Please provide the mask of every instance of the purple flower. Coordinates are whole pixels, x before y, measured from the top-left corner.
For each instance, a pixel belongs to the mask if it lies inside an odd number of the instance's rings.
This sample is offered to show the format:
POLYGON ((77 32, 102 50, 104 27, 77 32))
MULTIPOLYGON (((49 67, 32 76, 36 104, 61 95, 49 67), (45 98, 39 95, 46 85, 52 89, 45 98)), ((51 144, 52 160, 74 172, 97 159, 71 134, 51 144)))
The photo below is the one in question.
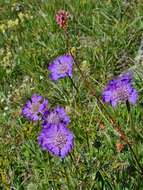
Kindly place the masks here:
POLYGON ((69 124, 70 120, 69 116, 67 115, 64 109, 60 107, 56 107, 53 111, 49 111, 49 110, 45 112, 42 119, 43 119, 43 121, 42 125, 44 128, 49 127, 52 125, 52 126, 60 124, 66 125, 65 126, 69 124))
POLYGON ((50 77, 53 80, 58 80, 59 78, 63 78, 67 76, 73 77, 72 76, 72 71, 73 63, 74 61, 72 56, 68 54, 64 55, 58 57, 52 62, 48 68, 50 71, 51 72, 50 77))
POLYGON ((107 86, 104 90, 102 96, 103 101, 112 105, 112 107, 116 107, 118 103, 129 101, 133 106, 136 103, 138 95, 137 91, 133 88, 132 83, 132 75, 131 73, 127 73, 122 75, 121 75, 115 79, 114 79, 110 81, 109 82, 107 86))
POLYGON ((38 142, 42 149, 48 151, 54 155, 63 158, 69 153, 70 153, 74 145, 74 136, 72 132, 66 127, 61 124, 59 125, 51 126, 47 128, 43 128, 38 138, 38 142))
POLYGON ((42 116, 47 108, 48 102, 48 100, 44 99, 41 95, 35 94, 33 94, 30 100, 27 101, 23 109, 22 110, 22 115, 28 119, 31 120, 36 121, 41 119, 41 114, 42 116))

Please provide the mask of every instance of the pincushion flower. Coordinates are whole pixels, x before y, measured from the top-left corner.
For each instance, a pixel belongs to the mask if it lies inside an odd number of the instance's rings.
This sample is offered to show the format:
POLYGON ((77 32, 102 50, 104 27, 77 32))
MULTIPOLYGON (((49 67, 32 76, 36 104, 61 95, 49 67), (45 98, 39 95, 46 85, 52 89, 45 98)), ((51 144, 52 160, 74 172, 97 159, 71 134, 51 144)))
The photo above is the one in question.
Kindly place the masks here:
POLYGON ((42 149, 48 151, 52 154, 59 157, 63 158, 68 155, 71 151, 74 145, 74 136, 72 132, 66 127, 61 124, 59 125, 51 126, 47 128, 43 128, 38 138, 38 142, 42 149))
POLYGON ((66 113, 64 109, 65 108, 62 108, 58 106, 59 107, 57 107, 52 111, 49 110, 44 113, 46 114, 44 114, 42 119, 43 121, 42 126, 45 128, 50 127, 52 124, 52 126, 62 124, 62 125, 67 126, 69 124, 70 120, 69 116, 66 113))
POLYGON ((136 103, 138 95, 137 91, 133 88, 132 83, 132 74, 130 73, 125 73, 127 74, 123 74, 118 77, 117 78, 110 81, 109 82, 107 86, 104 90, 102 96, 103 101, 112 105, 112 107, 116 107, 119 103, 128 101, 130 104, 134 105, 136 103))
POLYGON ((72 77, 72 71, 73 63, 74 61, 72 56, 68 54, 64 55, 58 57, 52 62, 48 68, 49 69, 51 73, 50 78, 53 80, 58 80, 59 78, 63 78, 67 76, 72 77))
POLYGON ((43 115, 47 108, 48 104, 48 100, 47 100, 42 96, 38 94, 33 94, 30 99, 31 100, 28 100, 22 110, 22 115, 28 119, 31 120, 35 121, 40 120, 42 115, 43 115))
POLYGON ((67 11, 63 10, 59 10, 56 15, 56 21, 59 26, 63 29, 66 30, 67 28, 68 23, 69 13, 67 11))

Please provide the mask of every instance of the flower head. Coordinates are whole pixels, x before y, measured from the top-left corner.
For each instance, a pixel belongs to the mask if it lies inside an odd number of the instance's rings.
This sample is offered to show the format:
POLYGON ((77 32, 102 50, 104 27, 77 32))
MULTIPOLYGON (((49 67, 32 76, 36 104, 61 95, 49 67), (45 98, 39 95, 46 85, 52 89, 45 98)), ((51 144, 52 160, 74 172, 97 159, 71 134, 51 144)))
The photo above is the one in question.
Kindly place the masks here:
POLYGON ((64 109, 60 107, 56 107, 53 111, 46 111, 44 115, 43 116, 43 121, 42 126, 45 128, 52 126, 61 124, 65 126, 67 126, 69 124, 70 120, 69 116, 67 115, 64 109))
POLYGON ((72 150, 74 143, 74 136, 72 132, 66 127, 61 124, 59 125, 51 126, 47 128, 42 129, 42 130, 38 138, 38 142, 42 149, 45 150, 49 151, 52 154, 59 157, 64 158, 72 150))
POLYGON ((112 106, 113 107, 117 106, 118 103, 123 102, 129 101, 130 103, 134 105, 136 103, 138 94, 136 90, 133 88, 132 83, 132 77, 131 73, 127 73, 122 75, 121 75, 115 79, 114 79, 110 81, 109 82, 107 86, 104 90, 102 96, 103 101, 107 103, 110 103, 112 106))
POLYGON ((64 10, 59 10, 56 15, 56 21, 59 26, 63 29, 66 30, 67 28, 68 21, 69 15, 69 13, 64 10))
POLYGON ((41 95, 37 94, 33 94, 30 100, 27 101, 22 111, 22 115, 30 120, 36 121, 41 119, 42 114, 43 115, 47 108, 48 102, 48 100, 44 99, 41 95))
POLYGON ((74 61, 72 56, 68 54, 64 55, 58 57, 52 62, 48 68, 51 72, 51 75, 50 76, 52 80, 58 80, 59 78, 63 78, 67 76, 68 76, 72 77, 72 71, 73 63, 74 61))

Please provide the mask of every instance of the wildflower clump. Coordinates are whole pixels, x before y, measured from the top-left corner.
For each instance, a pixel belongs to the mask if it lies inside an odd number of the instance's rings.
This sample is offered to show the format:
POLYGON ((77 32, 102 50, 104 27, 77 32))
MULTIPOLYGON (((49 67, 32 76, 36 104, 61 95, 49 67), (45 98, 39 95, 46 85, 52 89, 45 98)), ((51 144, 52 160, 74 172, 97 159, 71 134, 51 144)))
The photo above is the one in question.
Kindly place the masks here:
POLYGON ((17 17, 15 20, 9 19, 11 20, 4 21, 4 22, 0 24, 0 32, 4 33, 8 30, 12 30, 16 28, 19 24, 19 21, 17 17))
POLYGON ((6 47, 5 49, 1 49, 0 53, 1 59, 1 63, 0 64, 6 71, 6 73, 10 73, 13 69, 15 66, 14 60, 13 59, 13 55, 11 50, 10 47, 6 47))
POLYGON ((33 19, 33 16, 28 13, 24 13, 20 12, 18 13, 18 17, 22 24, 25 20, 25 19, 30 20, 28 19, 33 19))
POLYGON ((13 20, 8 20, 7 23, 7 27, 9 28, 13 28, 17 26, 18 26, 19 22, 19 20, 17 19, 13 20))
POLYGON ((6 25, 2 23, 1 25, 0 23, 0 32, 5 33, 6 29, 6 25))
POLYGON ((47 151, 56 156, 63 158, 68 155, 71 151, 74 145, 74 136, 73 134, 67 127, 70 121, 70 119, 66 112, 64 108, 58 106, 54 109, 53 110, 49 109, 48 104, 48 100, 46 99, 42 96, 38 94, 33 94, 30 99, 26 103, 22 110, 22 115, 28 119, 34 121, 41 121, 42 130, 41 131, 38 137, 38 142, 40 146, 42 149, 47 151))

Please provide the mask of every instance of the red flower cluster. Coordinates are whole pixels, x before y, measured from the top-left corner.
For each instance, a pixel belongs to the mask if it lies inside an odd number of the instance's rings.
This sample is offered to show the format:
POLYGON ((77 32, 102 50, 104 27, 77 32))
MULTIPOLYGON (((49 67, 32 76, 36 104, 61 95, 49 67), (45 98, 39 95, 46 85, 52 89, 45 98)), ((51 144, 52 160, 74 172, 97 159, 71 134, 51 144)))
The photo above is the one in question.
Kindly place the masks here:
POLYGON ((64 10, 59 10, 56 15, 56 21, 59 26, 63 29, 66 30, 67 28, 68 21, 69 15, 69 13, 64 10))

